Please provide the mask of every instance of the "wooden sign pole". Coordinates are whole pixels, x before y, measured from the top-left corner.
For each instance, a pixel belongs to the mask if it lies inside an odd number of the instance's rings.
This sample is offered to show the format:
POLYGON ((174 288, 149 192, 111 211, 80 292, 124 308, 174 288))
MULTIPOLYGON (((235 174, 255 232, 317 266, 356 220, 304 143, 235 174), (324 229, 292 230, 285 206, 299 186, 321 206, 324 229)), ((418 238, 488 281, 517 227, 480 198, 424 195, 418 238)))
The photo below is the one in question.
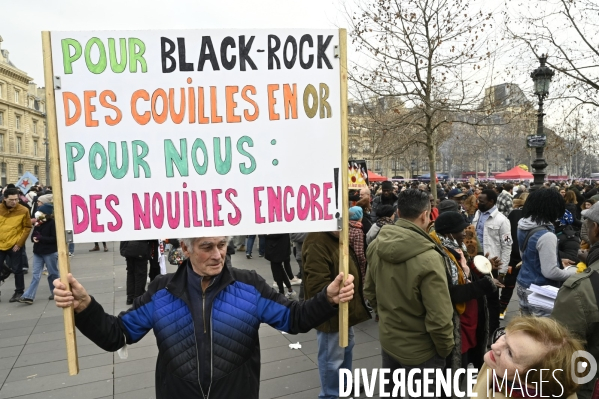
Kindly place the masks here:
MULTIPOLYGON (((65 232, 64 207, 62 193, 62 187, 56 114, 56 107, 54 93, 54 81, 51 46, 51 33, 45 30, 42 35, 46 104, 46 121, 48 132, 50 165, 54 207, 58 253, 58 260, 59 272, 62 283, 70 290, 70 286, 67 280, 67 276, 70 271, 70 266, 65 232)), ((74 376, 79 372, 74 315, 73 307, 63 309, 63 313, 69 374, 74 376)))
MULTIPOLYGON (((339 43, 341 104, 340 114, 341 120, 341 141, 342 145, 341 152, 341 182, 340 187, 342 195, 341 207, 342 227, 339 239, 339 245, 340 261, 339 270, 344 273, 346 279, 349 273, 349 227, 348 220, 349 216, 348 181, 348 161, 349 157, 348 148, 348 97, 347 80, 348 76, 347 69, 347 33, 346 29, 339 29, 339 43)), ((339 345, 342 347, 348 347, 348 317, 348 302, 339 305, 339 345)))

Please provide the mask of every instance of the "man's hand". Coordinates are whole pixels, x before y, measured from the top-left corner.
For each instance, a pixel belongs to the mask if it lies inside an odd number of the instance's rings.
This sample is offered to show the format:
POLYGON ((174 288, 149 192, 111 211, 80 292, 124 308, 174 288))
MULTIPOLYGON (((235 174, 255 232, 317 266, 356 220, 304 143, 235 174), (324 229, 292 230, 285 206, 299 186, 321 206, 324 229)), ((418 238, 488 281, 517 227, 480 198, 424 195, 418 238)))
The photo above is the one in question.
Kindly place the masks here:
POLYGON ((568 259, 562 259, 562 266, 565 268, 572 266, 576 264, 577 263, 573 261, 568 259))
POLYGON ((338 304, 341 302, 349 302, 353 298, 354 290, 354 276, 350 274, 346 279, 344 287, 342 289, 344 273, 340 273, 331 284, 327 287, 327 298, 330 304, 338 304))
POLYGON ((15 252, 19 251, 21 247, 15 244, 12 249, 13 252, 15 252))
POLYGON ((486 252, 485 257, 491 262, 492 266, 493 271, 494 270, 498 270, 501 265, 502 265, 502 261, 497 256, 492 258, 490 258, 490 254, 486 252))
POLYGON ((71 292, 66 291, 66 286, 58 279, 54 280, 53 284, 55 288, 53 291, 54 295, 54 299, 57 307, 65 308, 73 306, 75 313, 78 313, 84 310, 91 302, 91 298, 87 293, 84 287, 69 273, 67 277, 69 283, 71 287, 71 292))

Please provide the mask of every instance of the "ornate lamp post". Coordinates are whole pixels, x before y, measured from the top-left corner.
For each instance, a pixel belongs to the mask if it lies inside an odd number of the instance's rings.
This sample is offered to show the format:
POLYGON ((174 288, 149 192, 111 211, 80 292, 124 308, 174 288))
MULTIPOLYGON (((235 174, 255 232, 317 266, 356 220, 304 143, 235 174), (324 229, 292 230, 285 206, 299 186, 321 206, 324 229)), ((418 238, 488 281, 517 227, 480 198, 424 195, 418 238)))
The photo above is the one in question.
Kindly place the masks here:
POLYGON ((416 164, 415 160, 412 160, 410 166, 411 164, 411 177, 409 178, 413 178, 414 176, 414 171, 416 164))
POLYGON ((492 162, 489 162, 488 165, 488 171, 487 176, 488 174, 487 178, 489 179, 491 176, 491 174, 492 162))
MULTIPOLYGON (((537 137, 544 137, 543 120, 544 115, 543 110, 544 99, 546 98, 549 93, 549 88, 551 80, 554 75, 554 71, 546 66, 547 55, 543 54, 539 59, 540 63, 540 67, 534 70, 531 74, 534 84, 534 94, 538 97, 539 101, 538 103, 539 107, 537 117, 537 137)), ((531 190, 535 190, 543 186, 546 174, 545 173, 545 169, 548 165, 544 157, 544 140, 542 140, 543 145, 536 146, 536 157, 532 164, 533 169, 534 182, 530 189, 531 190)))
POLYGON ((511 165, 511 159, 510 157, 506 157, 505 159, 506 165, 506 171, 510 169, 511 165))

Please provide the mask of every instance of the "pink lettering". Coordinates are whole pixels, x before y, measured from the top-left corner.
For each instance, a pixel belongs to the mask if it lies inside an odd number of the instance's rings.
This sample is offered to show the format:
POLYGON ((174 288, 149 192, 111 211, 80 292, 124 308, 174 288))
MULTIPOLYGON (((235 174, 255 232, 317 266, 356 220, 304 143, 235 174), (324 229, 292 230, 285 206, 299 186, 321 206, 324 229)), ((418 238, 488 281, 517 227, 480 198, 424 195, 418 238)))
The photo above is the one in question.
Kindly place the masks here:
POLYGON ((301 185, 298 192, 297 209, 297 215, 300 220, 306 220, 310 212, 310 196, 309 191, 306 186, 301 185))
POLYGON ((283 198, 284 216, 286 222, 291 222, 294 218, 295 214, 295 210, 293 207, 289 208, 288 204, 291 200, 288 199, 289 196, 294 197, 294 191, 292 187, 290 186, 286 186, 284 190, 283 198))
POLYGON ((179 192, 177 190, 174 194, 174 202, 172 199, 173 195, 169 192, 166 193, 167 212, 167 216, 168 224, 171 229, 175 229, 179 226, 180 220, 179 192), (174 208, 174 216, 173 213, 173 206, 174 208))
POLYGON ((212 199, 213 213, 214 225, 217 226, 223 226, 224 224, 223 220, 221 219, 219 214, 222 207, 219 202, 218 195, 222 193, 222 189, 213 189, 212 192, 212 199))
POLYGON ((89 223, 88 208, 85 200, 83 197, 76 195, 71 195, 71 210, 73 222, 73 228, 74 234, 79 234, 87 230, 89 223), (82 221, 79 221, 78 214, 78 209, 81 209, 83 213, 82 221))
POLYGON ((254 201, 255 219, 255 223, 260 224, 261 224, 265 223, 265 219, 261 214, 260 210, 262 202, 259 197, 259 192, 265 190, 263 186, 259 187, 254 187, 254 201))
POLYGON ((152 195, 152 206, 153 210, 152 215, 153 224, 156 228, 161 229, 163 225, 164 221, 164 205, 162 197, 160 193, 157 192, 152 195))
POLYGON ((241 211, 233 201, 230 197, 237 197, 237 193, 235 189, 227 189, 225 193, 225 199, 233 206, 235 210, 235 214, 234 216, 229 213, 228 216, 228 220, 229 224, 234 226, 239 224, 241 220, 241 211))
POLYGON ((267 204, 269 223, 273 223, 273 222, 282 220, 282 203, 281 188, 279 185, 276 189, 276 194, 272 187, 267 187, 267 204))
POLYGON ((133 193, 132 195, 133 205, 134 229, 137 230, 141 230, 140 222, 143 223, 143 228, 146 229, 151 228, 150 218, 151 214, 150 207, 150 197, 149 193, 144 193, 144 205, 143 208, 137 194, 133 193))
POLYGON ((105 203, 107 209, 113 216, 115 220, 115 223, 109 222, 107 224, 108 230, 112 232, 120 230, 122 226, 122 218, 114 208, 111 203, 114 203, 114 205, 119 205, 119 200, 117 196, 113 194, 107 196, 105 203))
POLYGON ((328 192, 332 187, 332 183, 328 182, 323 184, 323 202, 324 216, 324 220, 329 220, 333 219, 333 215, 329 213, 328 208, 328 207, 331 202, 328 192))

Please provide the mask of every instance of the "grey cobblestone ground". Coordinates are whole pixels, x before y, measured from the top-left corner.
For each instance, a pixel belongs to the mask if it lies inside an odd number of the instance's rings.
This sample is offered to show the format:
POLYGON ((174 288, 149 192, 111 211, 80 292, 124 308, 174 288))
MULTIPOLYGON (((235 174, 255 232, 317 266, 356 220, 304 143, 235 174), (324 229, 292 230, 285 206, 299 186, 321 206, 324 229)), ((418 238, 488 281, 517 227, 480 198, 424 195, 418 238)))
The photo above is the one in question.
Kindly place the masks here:
MULTIPOLYGON (((8 302, 15 288, 12 277, 1 287, 0 318, 0 399, 11 398, 36 399, 65 398, 110 398, 145 399, 154 398, 154 370, 157 351, 154 337, 151 332, 138 343, 129 348, 129 359, 121 360, 117 354, 104 352, 78 333, 77 337, 80 371, 79 376, 68 376, 61 310, 55 307, 53 302, 47 300, 50 293, 43 275, 33 306, 8 302)), ((319 390, 316 335, 314 331, 297 335, 285 335, 264 324, 260 330, 262 354, 261 387, 260 399, 275 398, 317 398, 319 390), (288 345, 297 342, 302 344, 301 350, 291 350, 288 345)), ((118 243, 108 243, 109 252, 87 252, 94 244, 81 244, 76 246, 75 257, 71 258, 71 270, 76 277, 107 311, 116 314, 125 309, 125 261, 118 253, 118 243)), ((353 368, 372 369, 381 365, 377 323, 370 321, 356 326, 353 368)), ((270 265, 262 258, 246 259, 245 254, 237 254, 232 257, 233 265, 240 268, 254 269, 272 284, 270 265)), ((517 305, 513 297, 507 320, 516 313, 517 305)), ((25 280, 28 287, 31 277, 28 273, 25 280)), ((292 268, 297 272, 298 266, 292 260, 292 268)), ((33 255, 29 244, 29 259, 33 255)), ((169 271, 174 271, 174 266, 169 266, 169 271)))

